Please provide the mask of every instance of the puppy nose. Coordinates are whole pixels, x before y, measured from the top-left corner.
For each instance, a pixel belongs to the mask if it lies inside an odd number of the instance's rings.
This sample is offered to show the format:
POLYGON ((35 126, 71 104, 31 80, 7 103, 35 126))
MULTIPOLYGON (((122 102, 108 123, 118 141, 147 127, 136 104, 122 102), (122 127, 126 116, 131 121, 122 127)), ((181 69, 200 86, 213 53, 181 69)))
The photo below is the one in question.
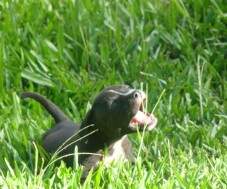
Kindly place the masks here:
POLYGON ((143 100, 147 99, 146 98, 146 94, 141 90, 136 90, 133 95, 135 97, 133 98, 138 98, 138 97, 142 99, 143 100))
POLYGON ((141 98, 141 94, 137 91, 136 90, 133 94, 133 97, 136 98, 141 98))

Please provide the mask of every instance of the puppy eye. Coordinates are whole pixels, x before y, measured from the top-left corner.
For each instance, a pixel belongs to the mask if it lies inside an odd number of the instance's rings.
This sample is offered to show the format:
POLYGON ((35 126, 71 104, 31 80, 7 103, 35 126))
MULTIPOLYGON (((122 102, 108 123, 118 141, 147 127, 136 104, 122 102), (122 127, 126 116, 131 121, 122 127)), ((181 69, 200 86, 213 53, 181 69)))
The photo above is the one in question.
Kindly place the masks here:
POLYGON ((134 98, 138 98, 140 96, 139 92, 135 92, 133 95, 134 98))

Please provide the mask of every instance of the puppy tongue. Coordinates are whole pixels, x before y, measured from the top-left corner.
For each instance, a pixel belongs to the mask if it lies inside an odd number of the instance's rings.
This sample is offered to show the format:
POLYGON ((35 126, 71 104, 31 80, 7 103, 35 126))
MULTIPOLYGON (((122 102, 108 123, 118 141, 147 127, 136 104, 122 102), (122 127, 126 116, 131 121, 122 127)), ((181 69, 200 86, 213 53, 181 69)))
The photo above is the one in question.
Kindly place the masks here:
POLYGON ((148 115, 150 114, 145 114, 144 112, 140 111, 138 111, 136 115, 133 117, 132 122, 135 122, 139 124, 140 125, 144 125, 142 126, 146 125, 150 128, 154 128, 155 127, 157 122, 157 118, 152 114, 148 115))

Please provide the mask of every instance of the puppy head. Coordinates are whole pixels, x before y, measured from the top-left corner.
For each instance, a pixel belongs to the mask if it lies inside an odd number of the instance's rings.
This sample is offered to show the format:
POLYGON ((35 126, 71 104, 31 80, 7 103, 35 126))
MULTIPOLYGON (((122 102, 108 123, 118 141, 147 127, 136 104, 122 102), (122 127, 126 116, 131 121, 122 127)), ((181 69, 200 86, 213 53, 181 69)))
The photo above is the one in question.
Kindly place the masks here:
POLYGON ((144 92, 140 90, 133 89, 126 85, 115 85, 117 86, 112 86, 105 89, 96 97, 94 102, 92 108, 84 121, 86 125, 94 124, 94 125, 102 134, 102 135, 111 140, 137 130, 142 130, 144 129, 149 130, 153 129, 156 125, 157 121, 153 114, 149 114, 144 112, 144 108, 143 106, 146 100, 146 96, 144 92))

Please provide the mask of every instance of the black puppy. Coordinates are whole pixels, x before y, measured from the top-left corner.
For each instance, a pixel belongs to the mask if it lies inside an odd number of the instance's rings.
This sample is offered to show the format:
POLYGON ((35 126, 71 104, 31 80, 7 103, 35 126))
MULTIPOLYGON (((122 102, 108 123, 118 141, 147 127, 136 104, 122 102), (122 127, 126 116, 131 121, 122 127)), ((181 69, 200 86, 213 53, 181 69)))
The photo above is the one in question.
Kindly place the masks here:
MULTIPOLYGON (((76 145, 79 153, 102 153, 105 146, 109 148, 109 156, 104 159, 100 156, 90 155, 89 154, 79 155, 79 164, 85 164, 87 172, 91 168, 97 165, 97 163, 101 160, 107 163, 120 157, 127 159, 132 159, 131 144, 127 137, 125 135, 136 131, 137 129, 142 130, 142 129, 151 130, 156 126, 157 120, 152 114, 145 113, 144 110, 143 105, 146 99, 145 92, 131 88, 126 85, 116 85, 104 89, 95 99, 91 109, 87 114, 80 125, 74 123, 54 104, 49 100, 42 96, 36 93, 26 92, 21 95, 23 99, 29 97, 34 99, 44 106, 47 111, 55 118, 56 125, 45 133, 43 137, 43 145, 47 152, 53 153, 60 147, 64 148, 59 155, 63 156, 74 153, 75 147, 76 145)), ((74 157, 70 156, 64 159, 68 165, 72 165, 74 157)))

